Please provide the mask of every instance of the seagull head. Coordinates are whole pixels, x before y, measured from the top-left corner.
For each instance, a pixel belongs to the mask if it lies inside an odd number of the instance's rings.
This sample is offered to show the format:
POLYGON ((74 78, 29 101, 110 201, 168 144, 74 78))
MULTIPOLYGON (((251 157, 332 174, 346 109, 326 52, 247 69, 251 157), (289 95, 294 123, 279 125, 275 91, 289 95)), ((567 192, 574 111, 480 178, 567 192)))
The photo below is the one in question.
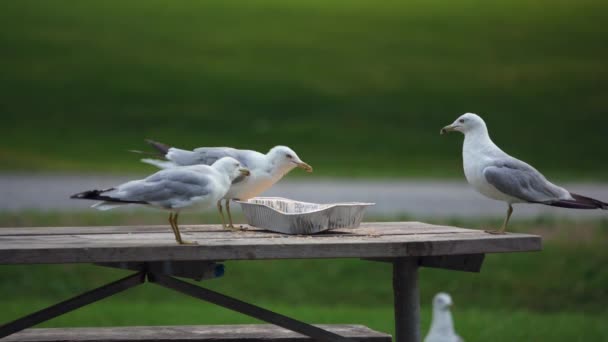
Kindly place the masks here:
POLYGON ((445 134, 449 132, 456 131, 460 132, 466 135, 467 133, 479 130, 480 129, 485 129, 486 126, 485 123, 481 117, 473 113, 465 113, 458 118, 451 124, 442 128, 440 131, 440 134, 445 134))
POLYGON ((218 160, 212 164, 212 167, 221 172, 228 175, 228 176, 231 181, 239 177, 244 176, 249 176, 250 172, 248 169, 243 167, 239 161, 231 157, 225 157, 218 160))
POLYGON ((436 310, 444 311, 448 311, 449 309, 453 304, 451 296, 448 294, 443 292, 439 292, 441 293, 436 294, 433 300, 433 308, 436 310))
POLYGON ((303 168, 306 172, 313 172, 313 168, 308 164, 301 160, 295 152, 290 148, 286 146, 275 146, 269 151, 267 155, 276 166, 282 169, 290 170, 295 167, 303 168))

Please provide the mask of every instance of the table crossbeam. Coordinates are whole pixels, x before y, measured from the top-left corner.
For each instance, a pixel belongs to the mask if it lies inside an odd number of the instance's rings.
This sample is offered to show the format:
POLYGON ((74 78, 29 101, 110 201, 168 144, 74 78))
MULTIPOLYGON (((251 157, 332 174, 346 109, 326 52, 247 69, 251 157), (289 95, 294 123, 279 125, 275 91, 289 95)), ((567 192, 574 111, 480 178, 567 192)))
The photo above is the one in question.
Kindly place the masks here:
POLYGON ((347 342, 353 340, 314 326, 262 308, 202 287, 191 284, 168 276, 151 273, 148 273, 148 280, 153 283, 223 307, 276 325, 302 334, 321 341, 336 342, 347 342))
POLYGON ((0 326, 0 338, 4 337, 51 319, 95 302, 139 285, 145 282, 145 272, 139 272, 126 277, 100 287, 86 292, 64 301, 21 318, 0 326))

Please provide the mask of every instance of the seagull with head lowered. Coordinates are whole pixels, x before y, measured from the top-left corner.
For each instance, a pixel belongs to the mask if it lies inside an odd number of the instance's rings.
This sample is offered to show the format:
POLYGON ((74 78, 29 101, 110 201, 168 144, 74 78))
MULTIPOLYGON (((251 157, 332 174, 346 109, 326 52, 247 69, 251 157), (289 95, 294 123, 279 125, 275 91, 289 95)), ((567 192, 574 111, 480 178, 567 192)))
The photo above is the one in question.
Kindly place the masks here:
POLYGON ((472 113, 466 113, 451 124, 441 129, 441 134, 457 130, 465 135, 463 147, 463 163, 465 176, 468 182, 479 192, 487 197, 508 203, 507 215, 501 228, 496 231, 489 231, 487 233, 504 234, 512 212, 514 203, 533 203, 559 207, 578 209, 599 209, 608 210, 608 203, 573 193, 548 181, 541 173, 528 164, 510 156, 493 143, 490 138, 486 124, 480 116, 472 113))
POLYGON ((142 159, 143 162, 162 168, 170 168, 176 166, 203 164, 209 165, 223 157, 231 157, 237 160, 251 172, 249 177, 240 177, 234 180, 231 187, 224 197, 229 221, 229 225, 225 224, 221 200, 216 203, 221 216, 223 227, 234 228, 229 206, 230 200, 246 200, 259 195, 277 182, 285 175, 296 167, 301 168, 308 172, 313 172, 312 167, 300 159, 293 150, 285 146, 275 146, 265 154, 255 151, 238 149, 226 147, 200 147, 191 151, 173 147, 151 140, 145 140, 156 149, 164 160, 154 159, 142 159))
POLYGON ((225 157, 218 160, 211 165, 196 165, 171 168, 159 171, 144 179, 131 181, 109 189, 101 190, 91 190, 73 195, 70 198, 79 199, 97 200, 102 201, 92 206, 99 210, 108 210, 121 206, 134 204, 143 205, 166 210, 170 212, 169 221, 178 244, 195 244, 181 238, 178 223, 178 217, 181 211, 193 207, 210 207, 223 198, 235 179, 249 175, 250 171, 242 167, 240 162, 230 157, 225 157))
POLYGON ((453 304, 452 300, 449 294, 441 292, 441 293, 436 294, 433 300, 433 307, 432 320, 429 332, 423 342, 465 342, 462 338, 456 334, 450 309, 453 304))

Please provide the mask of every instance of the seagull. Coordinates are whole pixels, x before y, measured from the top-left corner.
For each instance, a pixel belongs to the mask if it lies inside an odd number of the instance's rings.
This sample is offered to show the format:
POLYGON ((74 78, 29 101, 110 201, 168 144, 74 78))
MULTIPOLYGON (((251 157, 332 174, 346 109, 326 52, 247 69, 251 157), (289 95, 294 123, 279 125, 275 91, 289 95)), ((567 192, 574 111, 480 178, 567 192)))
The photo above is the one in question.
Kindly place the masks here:
POLYGON ((90 190, 70 196, 75 199, 101 200, 92 206, 99 210, 107 210, 126 205, 133 204, 143 205, 170 211, 169 222, 178 244, 196 244, 182 239, 177 221, 180 212, 185 209, 196 205, 204 207, 209 207, 221 199, 229 189, 233 180, 239 177, 245 177, 250 174, 249 170, 243 168, 240 162, 230 157, 225 157, 218 160, 211 165, 197 165, 178 167, 158 171, 144 179, 131 181, 106 190, 90 190))
MULTIPOLYGON (((260 194, 275 184, 285 175, 296 167, 301 168, 310 173, 314 170, 310 165, 302 161, 294 151, 286 146, 275 146, 265 154, 250 150, 243 150, 227 147, 200 147, 191 151, 173 147, 149 139, 145 141, 156 149, 164 160, 146 158, 141 161, 162 168, 170 168, 176 166, 203 164, 209 165, 220 158, 228 156, 236 159, 245 167, 249 169, 252 174, 248 177, 239 177, 234 180, 231 187, 224 197, 226 209, 230 225, 226 225, 222 208, 221 200, 216 203, 222 219, 222 224, 224 228, 234 229, 229 203, 231 199, 236 200, 247 200, 260 194)), ((131 150, 131 152, 149 154, 141 151, 131 150)))
POLYGON ((573 193, 548 181, 541 173, 528 164, 508 155, 491 141, 485 122, 481 117, 472 113, 466 113, 461 116, 453 123, 441 129, 441 134, 457 130, 465 135, 463 147, 463 164, 465 176, 468 182, 477 191, 489 198, 508 203, 507 215, 501 228, 496 231, 486 231, 493 234, 504 234, 513 210, 513 203, 533 203, 565 208, 582 209, 599 209, 608 210, 608 204, 598 200, 573 193))
POLYGON ((455 332, 450 308, 453 304, 452 300, 449 294, 441 292, 441 293, 436 294, 433 300, 433 313, 432 320, 428 335, 425 337, 424 342, 464 342, 464 340, 459 336, 455 332))

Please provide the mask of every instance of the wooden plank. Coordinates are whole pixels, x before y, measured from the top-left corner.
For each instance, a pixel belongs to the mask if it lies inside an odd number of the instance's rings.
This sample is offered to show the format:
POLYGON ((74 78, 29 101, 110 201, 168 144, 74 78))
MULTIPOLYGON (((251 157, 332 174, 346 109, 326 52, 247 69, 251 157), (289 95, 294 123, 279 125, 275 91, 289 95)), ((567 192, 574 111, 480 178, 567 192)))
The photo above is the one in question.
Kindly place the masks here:
POLYGON ((199 246, 178 246, 172 240, 172 236, 167 234, 163 239, 132 241, 120 240, 114 241, 108 240, 86 241, 77 236, 57 241, 37 241, 29 239, 16 239, 7 242, 10 247, 0 247, 0 264, 67 263, 85 263, 137 261, 186 260, 239 260, 317 258, 388 258, 414 256, 469 254, 534 251, 541 249, 541 241, 539 237, 515 234, 502 236, 490 235, 483 236, 471 234, 445 234, 430 240, 426 237, 416 236, 404 238, 395 237, 391 239, 375 238, 339 238, 318 240, 305 238, 220 240, 211 241, 198 238, 199 246))
MULTIPOLYGON (((296 244, 304 241, 322 244, 327 242, 364 240, 371 241, 388 241, 392 240, 401 241, 407 240, 418 241, 424 240, 430 242, 441 239, 447 236, 454 236, 488 238, 498 240, 523 235, 515 234, 500 236, 492 235, 482 232, 450 232, 452 233, 428 234, 396 234, 390 235, 372 234, 368 235, 352 234, 301 236, 290 236, 284 235, 274 236, 252 233, 247 234, 237 233, 227 235, 223 233, 183 233, 183 235, 195 240, 200 244, 254 244, 266 241, 277 243, 296 244)), ((0 236, 0 250, 14 247, 13 243, 19 241, 27 241, 29 248, 47 248, 62 247, 69 245, 82 246, 82 248, 105 246, 138 246, 154 244, 159 245, 176 245, 170 232, 165 233, 153 233, 128 235, 118 234, 99 234, 81 235, 77 234, 59 235, 0 236)))
POLYGON ((201 230, 184 234, 187 239, 196 241, 200 245, 182 246, 175 244, 173 236, 169 231, 155 233, 143 232, 141 227, 123 227, 124 231, 137 230, 132 234, 77 234, 78 229, 69 234, 31 235, 0 235, 0 264, 59 263, 134 262, 175 260, 241 260, 264 259, 327 258, 389 258, 413 256, 431 256, 533 251, 541 250, 541 237, 523 234, 492 235, 482 231, 407 222, 403 223, 377 223, 367 224, 355 234, 343 232, 310 236, 292 236, 255 232, 225 232, 205 226, 196 227, 201 230))
MULTIPOLYGON (((81 235, 92 234, 133 234, 161 232, 165 232, 171 229, 167 223, 162 225, 150 225, 128 226, 85 226, 63 227, 38 227, 16 228, 0 228, 0 236, 9 235, 64 235, 77 234, 81 235)), ((185 225, 180 227, 180 231, 205 232, 220 232, 224 231, 230 233, 231 231, 222 229, 220 225, 185 225)))
MULTIPOLYGON (((65 227, 46 227, 0 228, 0 236, 19 235, 17 236, 32 235, 77 235, 100 234, 132 234, 161 233, 170 231, 169 224, 161 225, 121 226, 87 226, 65 227)), ((464 231, 477 231, 475 230, 455 227, 436 225, 413 221, 411 222, 380 222, 362 223, 360 227, 352 229, 344 228, 328 231, 315 236, 333 235, 346 233, 353 234, 367 235, 376 233, 385 235, 392 234, 419 234, 464 231)), ((189 232, 210 232, 225 233, 225 235, 232 235, 242 233, 261 233, 279 236, 285 236, 284 234, 276 233, 259 228, 243 225, 245 230, 241 232, 235 232, 223 229, 220 225, 185 225, 180 227, 180 231, 189 232)))
MULTIPOLYGON (((83 342, 128 342, 135 341, 139 342, 148 341, 152 342, 207 341, 230 342, 242 341, 257 342, 267 341, 286 342, 312 341, 313 340, 300 334, 272 325, 227 325, 205 326, 165 326, 141 327, 76 328, 29 329, 3 339, 7 342, 62 342, 66 341, 83 342)), ((315 325, 320 328, 361 342, 391 342, 391 335, 375 331, 361 325, 315 325)))

